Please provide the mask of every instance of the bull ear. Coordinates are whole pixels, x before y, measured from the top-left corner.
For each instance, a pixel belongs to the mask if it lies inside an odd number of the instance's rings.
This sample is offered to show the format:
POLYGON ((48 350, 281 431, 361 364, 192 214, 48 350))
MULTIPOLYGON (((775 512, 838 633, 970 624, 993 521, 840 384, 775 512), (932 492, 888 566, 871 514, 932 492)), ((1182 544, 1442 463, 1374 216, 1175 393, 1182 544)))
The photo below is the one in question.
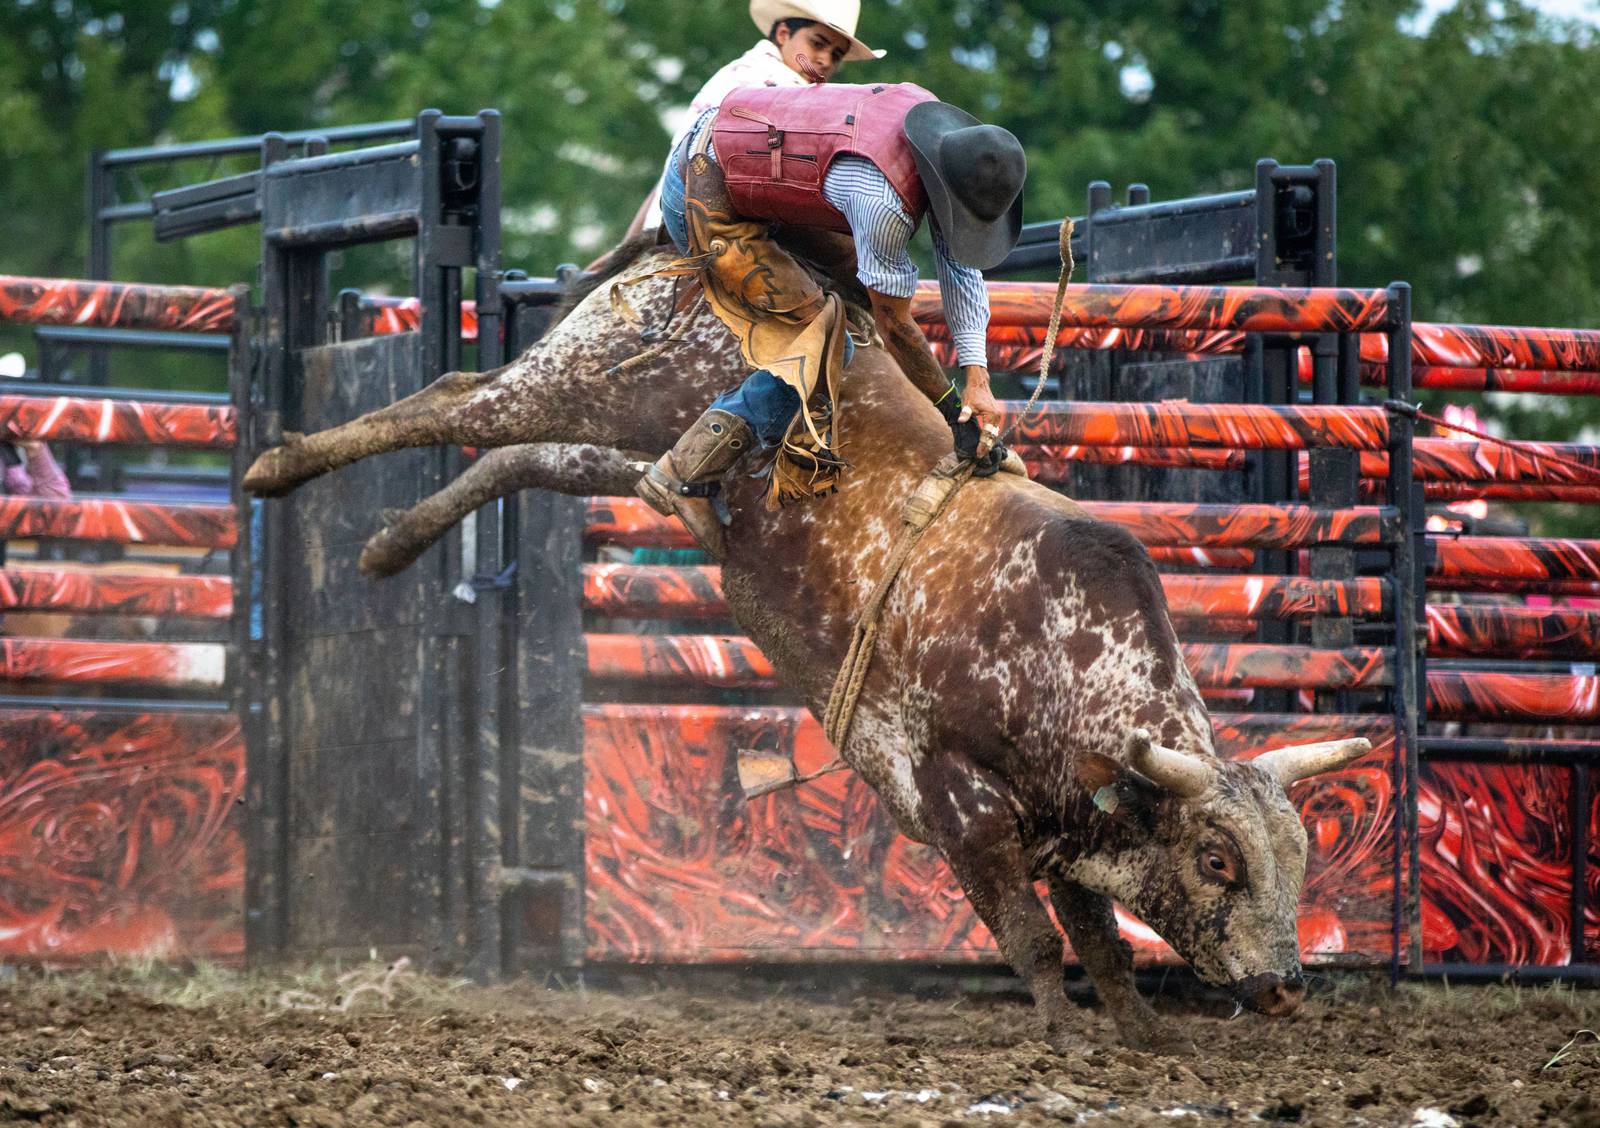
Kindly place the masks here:
POLYGON ((1299 780, 1343 767, 1371 750, 1371 742, 1363 737, 1285 747, 1265 753, 1251 761, 1255 766, 1269 774, 1285 787, 1299 780))
POLYGON ((1124 816, 1147 806, 1156 798, 1157 788, 1139 773, 1110 757, 1097 752, 1088 752, 1080 755, 1075 766, 1076 779, 1091 796, 1096 807, 1102 812, 1113 817, 1124 816))
POLYGON ((1134 768, 1159 786, 1182 798, 1196 798, 1208 791, 1214 784, 1216 777, 1216 767, 1203 759, 1153 743, 1150 735, 1145 729, 1135 729, 1128 737, 1125 748, 1129 761, 1134 768))

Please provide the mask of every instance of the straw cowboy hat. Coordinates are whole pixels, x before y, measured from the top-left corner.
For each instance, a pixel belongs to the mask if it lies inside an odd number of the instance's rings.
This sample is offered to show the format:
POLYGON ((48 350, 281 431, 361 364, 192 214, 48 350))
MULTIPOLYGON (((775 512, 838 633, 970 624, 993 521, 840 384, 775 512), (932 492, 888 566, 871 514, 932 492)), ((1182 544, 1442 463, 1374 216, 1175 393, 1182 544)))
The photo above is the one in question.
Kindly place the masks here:
POLYGON ((761 34, 767 36, 776 22, 792 18, 810 19, 820 23, 850 40, 850 47, 844 59, 854 61, 883 58, 885 51, 871 49, 855 35, 860 9, 860 0, 751 0, 750 13, 761 34))

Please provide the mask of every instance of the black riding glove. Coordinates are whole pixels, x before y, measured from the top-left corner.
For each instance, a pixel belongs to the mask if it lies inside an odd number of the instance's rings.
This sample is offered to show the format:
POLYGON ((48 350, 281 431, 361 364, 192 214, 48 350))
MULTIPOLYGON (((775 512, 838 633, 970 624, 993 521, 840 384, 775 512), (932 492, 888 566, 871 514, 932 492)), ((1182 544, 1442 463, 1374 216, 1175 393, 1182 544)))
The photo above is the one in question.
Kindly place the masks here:
POLYGON ((998 472, 1006 452, 1005 445, 996 439, 985 455, 980 458, 976 454, 982 431, 975 417, 962 422, 959 417, 963 406, 953 384, 943 397, 935 404, 952 430, 955 451, 964 459, 974 462, 973 477, 988 477, 998 472))

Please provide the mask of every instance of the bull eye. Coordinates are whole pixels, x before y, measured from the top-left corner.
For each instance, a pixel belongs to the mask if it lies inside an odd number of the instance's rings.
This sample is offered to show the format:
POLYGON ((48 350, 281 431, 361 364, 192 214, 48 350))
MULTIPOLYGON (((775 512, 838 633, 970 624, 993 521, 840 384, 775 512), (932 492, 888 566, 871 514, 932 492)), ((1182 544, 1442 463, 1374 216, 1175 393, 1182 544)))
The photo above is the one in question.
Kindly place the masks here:
POLYGON ((1202 873, 1210 879, 1227 884, 1235 884, 1238 879, 1237 869, 1232 858, 1225 852, 1215 847, 1203 851, 1201 858, 1202 873))

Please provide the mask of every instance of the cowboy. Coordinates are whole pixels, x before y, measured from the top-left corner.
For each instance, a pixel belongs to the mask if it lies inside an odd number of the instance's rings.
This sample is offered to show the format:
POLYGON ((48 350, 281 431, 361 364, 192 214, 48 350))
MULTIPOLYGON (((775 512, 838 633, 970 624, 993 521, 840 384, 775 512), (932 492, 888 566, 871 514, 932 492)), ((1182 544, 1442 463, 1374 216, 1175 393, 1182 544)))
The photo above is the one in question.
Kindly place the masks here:
POLYGON ((683 257, 666 273, 700 272, 708 302, 740 342, 744 358, 756 371, 740 387, 721 396, 640 481, 636 492, 660 512, 678 515, 704 545, 720 541, 720 525, 710 505, 724 473, 748 450, 780 448, 771 463, 770 505, 832 490, 844 463, 832 448, 834 383, 853 349, 839 296, 824 291, 804 268, 769 238, 771 224, 820 227, 851 234, 856 246, 857 270, 885 345, 915 385, 940 407, 966 454, 985 456, 998 435, 999 406, 990 391, 985 348, 989 309, 982 271, 1004 260, 1019 236, 1025 157, 1018 139, 910 84, 736 89, 695 122, 668 160, 660 190, 664 224, 683 257), (961 397, 935 362, 909 310, 919 276, 906 247, 923 216, 930 216, 941 296, 966 383, 961 397), (811 398, 820 387, 830 392, 824 405, 811 398))
MULTIPOLYGON (((815 82, 829 80, 845 62, 883 58, 884 51, 871 49, 854 37, 860 9, 859 0, 751 0, 750 17, 764 37, 742 55, 723 66, 701 88, 691 101, 687 115, 673 136, 669 150, 675 149, 702 112, 715 108, 729 92, 738 87, 753 86, 800 88, 815 82)), ((627 231, 629 237, 643 229, 660 227, 661 220, 658 193, 653 189, 627 231)))

